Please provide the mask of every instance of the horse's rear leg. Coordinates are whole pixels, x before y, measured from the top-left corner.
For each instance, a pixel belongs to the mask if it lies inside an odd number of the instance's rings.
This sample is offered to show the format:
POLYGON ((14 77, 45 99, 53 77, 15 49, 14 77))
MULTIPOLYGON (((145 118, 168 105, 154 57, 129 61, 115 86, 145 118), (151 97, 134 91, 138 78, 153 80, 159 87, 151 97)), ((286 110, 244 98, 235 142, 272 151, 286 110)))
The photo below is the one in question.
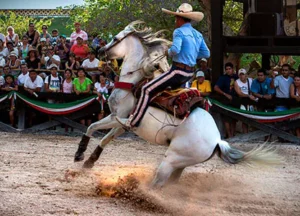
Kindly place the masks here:
POLYGON ((177 183, 179 180, 185 168, 179 168, 175 170, 174 170, 170 177, 168 181, 168 183, 177 183))
POLYGON ((83 165, 83 168, 91 168, 95 165, 94 164, 99 158, 105 146, 113 139, 117 137, 126 131, 122 128, 113 128, 100 142, 100 143, 96 148, 93 153, 92 153, 88 159, 88 160, 85 161, 83 165))
POLYGON ((168 180, 171 175, 175 169, 174 168, 168 160, 163 160, 161 164, 159 166, 156 172, 156 174, 151 184, 151 187, 155 188, 158 187, 162 187, 168 180))
POLYGON ((77 152, 75 153, 74 162, 82 161, 84 158, 84 152, 86 151, 90 138, 94 131, 102 129, 106 129, 113 128, 119 126, 119 124, 116 120, 112 120, 111 115, 110 115, 98 122, 96 122, 89 126, 87 130, 86 134, 83 134, 82 138, 79 144, 77 152))

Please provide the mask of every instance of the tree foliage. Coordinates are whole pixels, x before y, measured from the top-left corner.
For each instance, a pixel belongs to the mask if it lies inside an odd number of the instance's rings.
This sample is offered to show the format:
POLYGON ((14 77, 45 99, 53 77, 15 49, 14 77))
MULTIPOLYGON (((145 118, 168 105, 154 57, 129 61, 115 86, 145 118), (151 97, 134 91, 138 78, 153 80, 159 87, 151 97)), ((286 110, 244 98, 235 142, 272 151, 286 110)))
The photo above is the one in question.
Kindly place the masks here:
POLYGON ((37 29, 41 29, 43 24, 44 25, 50 26, 52 21, 52 18, 36 18, 25 16, 20 16, 15 13, 11 11, 7 13, 1 12, 0 15, 0 32, 6 35, 8 26, 12 26, 17 34, 21 36, 28 31, 28 26, 31 21, 35 24, 35 28, 37 29))
MULTIPOLYGON (((156 30, 168 29, 171 33, 174 28, 174 19, 172 16, 162 13, 161 8, 166 8, 175 11, 182 1, 178 0, 163 1, 163 0, 92 0, 85 0, 85 4, 82 6, 76 6, 72 8, 71 17, 72 20, 81 22, 87 32, 92 33, 102 34, 104 38, 108 38, 109 35, 115 35, 131 22, 137 20, 143 20, 151 27, 156 30)), ((187 0, 185 2, 192 4, 195 11, 200 8, 199 1, 187 0)), ((201 22, 196 28, 201 28, 201 22)))

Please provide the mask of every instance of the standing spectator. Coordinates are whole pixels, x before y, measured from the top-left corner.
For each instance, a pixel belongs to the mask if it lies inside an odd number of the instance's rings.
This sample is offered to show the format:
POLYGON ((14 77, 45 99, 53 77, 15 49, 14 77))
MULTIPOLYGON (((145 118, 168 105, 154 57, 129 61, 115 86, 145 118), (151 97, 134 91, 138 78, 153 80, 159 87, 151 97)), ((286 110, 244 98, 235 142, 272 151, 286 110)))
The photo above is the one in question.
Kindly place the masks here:
POLYGON ((9 59, 7 63, 7 64, 10 68, 10 69, 14 70, 15 69, 20 69, 20 66, 21 62, 18 58, 18 56, 13 50, 11 53, 10 51, 9 59))
POLYGON ((98 69, 99 60, 96 57, 96 53, 94 51, 90 51, 92 52, 89 52, 89 58, 84 60, 82 64, 82 67, 86 69, 88 71, 97 71, 98 69))
POLYGON ((211 85, 210 81, 206 80, 205 79, 205 75, 203 71, 198 70, 198 72, 196 74, 196 80, 193 81, 192 84, 191 88, 195 88, 200 92, 203 97, 209 96, 209 95, 211 92, 211 85))
MULTIPOLYGON (((18 91, 18 86, 16 83, 15 85, 14 76, 10 75, 7 75, 4 77, 5 81, 5 82, 1 89, 3 91, 8 91, 6 92, 14 91, 18 91)), ((13 96, 10 100, 10 106, 9 113, 10 123, 14 128, 14 119, 15 107, 14 98, 13 96)))
POLYGON ((76 57, 80 57, 80 58, 81 63, 83 60, 87 58, 89 52, 89 48, 86 43, 85 45, 83 42, 83 38, 79 36, 76 38, 77 44, 74 44, 71 48, 71 52, 74 53, 76 57))
MULTIPOLYGON (((91 86, 92 82, 89 78, 86 77, 86 73, 84 68, 79 68, 77 73, 78 75, 78 77, 73 80, 73 85, 74 91, 77 95, 84 94, 89 94, 91 90, 91 86)), ((81 124, 85 125, 86 123, 86 119, 82 119, 80 120, 81 124)), ((91 120, 89 119, 87 119, 87 124, 88 126, 91 124, 91 120)))
POLYGON ((40 40, 43 38, 47 39, 46 40, 46 43, 49 44, 51 39, 51 35, 49 34, 47 30, 49 28, 45 25, 42 26, 42 31, 39 36, 40 40))
POLYGON ((99 114, 98 115, 98 120, 101 120, 104 116, 107 109, 107 103, 108 93, 108 89, 106 83, 106 78, 104 72, 97 77, 98 78, 98 82, 96 82, 94 88, 93 93, 97 95, 100 103, 101 110, 99 114))
POLYGON ((27 56, 25 60, 26 63, 28 68, 31 69, 40 69, 41 67, 40 59, 38 58, 38 54, 36 50, 34 49, 29 49, 27 56))
POLYGON ((66 69, 64 73, 65 78, 63 82, 62 88, 62 92, 67 94, 71 94, 73 91, 72 70, 68 69, 66 69))
POLYGON ((251 87, 251 91, 255 97, 259 98, 257 107, 259 111, 264 111, 267 109, 273 109, 274 107, 273 100, 273 96, 275 92, 274 89, 272 89, 270 85, 271 83, 271 79, 266 76, 266 71, 263 69, 259 69, 257 72, 257 78, 253 80, 251 87))
POLYGON ((71 45, 77 44, 78 42, 77 38, 79 37, 82 38, 83 42, 84 43, 86 44, 88 40, 88 36, 86 32, 82 30, 81 29, 81 24, 78 22, 77 22, 74 24, 75 28, 75 32, 72 33, 70 37, 71 38, 70 43, 71 41, 71 45))
MULTIPOLYGON (((248 107, 252 104, 251 100, 254 101, 256 100, 256 97, 253 96, 251 92, 251 89, 252 79, 247 77, 247 74, 245 69, 241 68, 238 72, 239 79, 236 80, 234 84, 234 88, 236 93, 237 93, 238 98, 240 98, 240 104, 244 106, 244 107, 248 107)), ((242 127, 243 133, 248 133, 248 125, 244 123, 242 123, 242 127)))
POLYGON ((58 68, 56 64, 51 64, 49 67, 51 74, 45 78, 45 91, 48 92, 61 92, 62 88, 62 84, 63 78, 57 74, 59 73, 57 72, 58 68))
POLYGON ((7 59, 9 57, 11 52, 14 51, 18 57, 19 55, 18 48, 14 47, 13 48, 13 43, 9 41, 9 42, 6 43, 6 48, 4 50, 4 55, 7 59))
MULTIPOLYGON (((221 97, 220 99, 222 103, 233 106, 233 98, 235 94, 234 87, 234 83, 238 78, 236 74, 234 74, 233 68, 233 64, 229 62, 225 64, 225 75, 220 76, 214 88, 214 89, 221 97)), ((234 136, 236 127, 236 120, 224 115, 221 115, 222 119, 223 119, 227 136, 229 138, 234 136)))
POLYGON ((61 35, 60 38, 59 43, 55 46, 54 50, 56 54, 60 57, 61 65, 61 69, 65 69, 65 65, 68 60, 68 58, 71 46, 66 40, 66 36, 65 35, 61 35))
POLYGON ((204 72, 205 76, 205 80, 207 80, 211 81, 212 79, 212 74, 211 70, 208 66, 208 64, 207 59, 203 58, 202 58, 197 62, 200 70, 204 72))
POLYGON ((50 45, 55 46, 57 43, 59 39, 58 30, 57 29, 53 29, 52 31, 52 35, 50 39, 50 45))
POLYGON ((7 29, 6 43, 7 45, 7 42, 12 42, 14 47, 17 47, 19 42, 19 38, 18 34, 15 34, 14 29, 12 26, 9 26, 7 29))
POLYGON ((288 102, 288 100, 287 100, 290 96, 290 86, 293 82, 293 77, 292 79, 289 75, 290 71, 290 66, 287 64, 283 64, 285 65, 282 65, 281 75, 277 76, 275 75, 277 74, 272 73, 272 80, 270 86, 274 89, 275 87, 276 93, 276 104, 285 106, 288 102))
MULTIPOLYGON (((299 107, 300 103, 300 73, 295 73, 294 76, 294 82, 290 87, 290 96, 292 100, 292 105, 293 103, 295 107, 299 107)), ((296 134, 300 139, 300 128, 299 126, 296 130, 296 134)))
POLYGON ((49 46, 47 51, 46 54, 46 56, 43 52, 41 59, 41 64, 42 64, 46 66, 46 69, 52 69, 49 67, 53 64, 56 64, 58 68, 59 71, 60 62, 60 58, 59 56, 54 54, 54 48, 51 46, 49 46))
POLYGON ((28 68, 27 67, 26 63, 22 63, 21 66, 21 73, 18 77, 18 84, 19 86, 23 86, 25 82, 25 81, 29 76, 28 68))
POLYGON ((25 34, 22 38, 22 45, 18 47, 19 49, 19 56, 21 57, 21 61, 22 59, 25 63, 25 60, 28 54, 30 46, 28 43, 28 36, 26 35, 25 34))
POLYGON ((29 78, 26 79, 24 85, 24 89, 31 94, 31 95, 35 93, 40 92, 44 84, 43 79, 39 76, 38 75, 37 71, 33 69, 29 70, 29 78))
POLYGON ((79 61, 75 59, 75 54, 71 53, 70 52, 68 60, 65 64, 66 69, 74 70, 78 70, 80 67, 80 63, 79 61))
POLYGON ((28 31, 24 34, 28 36, 28 42, 31 46, 36 47, 37 44, 39 39, 39 35, 38 31, 35 30, 35 26, 34 23, 29 23, 29 27, 28 31))

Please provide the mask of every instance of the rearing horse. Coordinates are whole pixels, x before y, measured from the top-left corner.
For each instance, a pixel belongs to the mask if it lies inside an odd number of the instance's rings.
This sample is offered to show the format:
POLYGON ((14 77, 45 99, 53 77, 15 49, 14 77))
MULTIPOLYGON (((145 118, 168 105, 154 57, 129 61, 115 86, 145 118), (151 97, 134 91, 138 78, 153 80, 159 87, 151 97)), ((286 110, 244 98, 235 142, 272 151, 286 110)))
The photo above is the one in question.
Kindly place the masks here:
MULTIPOLYGON (((194 109, 188 117, 183 121, 157 108, 149 106, 139 126, 133 132, 149 142, 169 146, 161 163, 157 170, 151 186, 162 186, 169 180, 178 180, 185 167, 206 161, 212 157, 215 152, 218 152, 220 157, 226 162, 234 164, 240 162, 245 161, 249 163, 256 161, 270 163, 278 163, 279 157, 266 149, 259 149, 246 153, 233 148, 226 142, 221 140, 221 137, 217 127, 211 115, 203 109, 199 108, 194 109)), ((115 88, 110 97, 108 102, 111 111, 111 115, 91 125, 83 136, 78 149, 75 155, 75 161, 80 161, 84 159, 83 153, 86 149, 90 138, 93 132, 100 129, 113 128, 100 142, 100 143, 82 167, 91 168, 98 159, 103 149, 108 142, 125 131, 117 121, 114 116, 127 117, 133 109, 137 101, 132 92, 131 88, 144 78, 153 76, 154 66, 159 65, 165 72, 169 67, 164 53, 170 44, 170 42, 159 37, 160 33, 152 33, 151 28, 146 28, 139 30, 134 27, 143 23, 140 21, 135 21, 129 25, 115 37, 111 42, 100 50, 110 59, 122 58, 124 59, 120 76, 120 82, 115 84, 115 88)))

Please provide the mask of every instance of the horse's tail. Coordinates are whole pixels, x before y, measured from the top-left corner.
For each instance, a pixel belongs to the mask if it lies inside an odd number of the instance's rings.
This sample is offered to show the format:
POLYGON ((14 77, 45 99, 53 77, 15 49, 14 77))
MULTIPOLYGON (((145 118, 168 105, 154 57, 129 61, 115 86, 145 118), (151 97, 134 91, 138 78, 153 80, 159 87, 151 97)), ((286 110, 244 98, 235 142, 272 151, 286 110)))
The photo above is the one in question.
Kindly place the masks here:
POLYGON ((226 141, 221 140, 218 142, 219 150, 219 157, 226 162, 232 164, 241 163, 245 163, 249 165, 277 165, 282 163, 283 161, 283 157, 282 157, 276 153, 274 147, 263 145, 260 146, 255 148, 248 152, 244 152, 234 148, 229 145, 226 141))

